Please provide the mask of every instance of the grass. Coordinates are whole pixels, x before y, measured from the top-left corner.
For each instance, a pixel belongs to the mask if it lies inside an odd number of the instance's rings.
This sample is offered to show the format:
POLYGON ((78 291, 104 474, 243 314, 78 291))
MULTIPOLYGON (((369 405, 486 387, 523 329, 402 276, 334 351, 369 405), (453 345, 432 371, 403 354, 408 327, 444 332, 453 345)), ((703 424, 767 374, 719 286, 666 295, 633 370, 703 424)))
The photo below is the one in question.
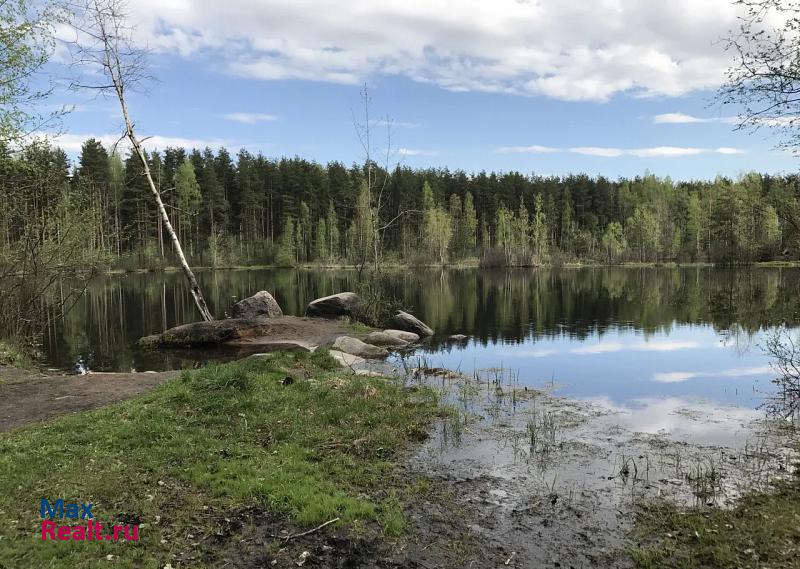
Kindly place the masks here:
POLYGON ((800 479, 780 486, 775 493, 746 496, 734 509, 693 509, 686 511, 669 504, 661 502, 648 504, 642 508, 638 516, 634 536, 643 544, 638 548, 630 550, 629 555, 638 569, 758 568, 783 569, 800 567, 800 479))
POLYGON ((0 568, 68 566, 95 567, 113 554, 115 567, 163 567, 219 528, 219 521, 239 509, 257 507, 286 520, 286 526, 312 527, 337 517, 353 528, 371 524, 390 536, 404 532, 402 498, 391 491, 397 453, 411 442, 424 438, 437 410, 437 395, 427 388, 408 389, 384 379, 346 375, 327 354, 286 353, 248 359, 189 372, 136 399, 90 412, 65 416, 49 422, 0 435, 0 568), (39 499, 93 502, 96 519, 102 523, 122 520, 141 524, 139 543, 40 541, 39 499))

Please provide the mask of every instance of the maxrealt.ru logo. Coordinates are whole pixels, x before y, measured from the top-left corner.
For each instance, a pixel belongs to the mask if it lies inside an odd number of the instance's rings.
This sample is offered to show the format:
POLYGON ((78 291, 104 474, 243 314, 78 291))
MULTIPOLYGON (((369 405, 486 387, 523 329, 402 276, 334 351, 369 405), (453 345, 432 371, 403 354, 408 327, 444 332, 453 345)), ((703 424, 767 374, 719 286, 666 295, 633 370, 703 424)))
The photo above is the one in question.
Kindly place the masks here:
POLYGON ((40 500, 41 540, 76 541, 117 541, 122 538, 129 541, 138 541, 138 525, 112 525, 109 533, 104 532, 105 526, 98 522, 94 521, 93 504, 66 502, 61 498, 52 503, 44 498, 40 500), (59 525, 56 520, 86 520, 85 525, 59 525))

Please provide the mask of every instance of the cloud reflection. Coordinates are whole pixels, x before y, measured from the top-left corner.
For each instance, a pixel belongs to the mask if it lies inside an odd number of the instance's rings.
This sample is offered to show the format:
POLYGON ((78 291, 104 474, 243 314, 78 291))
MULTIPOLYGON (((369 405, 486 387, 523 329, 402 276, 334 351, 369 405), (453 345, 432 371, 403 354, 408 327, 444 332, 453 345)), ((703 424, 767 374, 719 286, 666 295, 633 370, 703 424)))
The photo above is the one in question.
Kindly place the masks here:
POLYGON ((728 378, 745 377, 769 374, 774 371, 770 365, 740 368, 733 368, 715 371, 694 371, 654 373, 653 380, 660 383, 677 383, 686 381, 697 378, 728 378))
POLYGON ((570 350, 570 353, 582 355, 589 354, 596 354, 622 352, 627 351, 650 352, 668 352, 681 350, 702 348, 702 346, 699 342, 693 341, 653 341, 649 342, 625 343, 617 342, 601 342, 597 344, 582 346, 570 350))

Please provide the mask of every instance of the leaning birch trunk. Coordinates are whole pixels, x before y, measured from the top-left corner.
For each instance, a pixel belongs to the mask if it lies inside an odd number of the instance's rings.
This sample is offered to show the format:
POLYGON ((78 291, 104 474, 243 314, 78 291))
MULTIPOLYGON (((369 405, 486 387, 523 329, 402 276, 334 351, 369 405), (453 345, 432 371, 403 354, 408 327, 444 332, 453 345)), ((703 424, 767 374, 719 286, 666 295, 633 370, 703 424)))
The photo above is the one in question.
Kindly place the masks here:
POLYGON ((205 301, 200 287, 193 272, 186 259, 180 242, 173 228, 158 190, 153 180, 148 163, 140 142, 135 135, 121 87, 118 83, 115 87, 121 105, 126 127, 126 135, 138 157, 155 200, 163 226, 169 235, 183 271, 189 283, 191 293, 203 320, 210 321, 214 319, 205 301))

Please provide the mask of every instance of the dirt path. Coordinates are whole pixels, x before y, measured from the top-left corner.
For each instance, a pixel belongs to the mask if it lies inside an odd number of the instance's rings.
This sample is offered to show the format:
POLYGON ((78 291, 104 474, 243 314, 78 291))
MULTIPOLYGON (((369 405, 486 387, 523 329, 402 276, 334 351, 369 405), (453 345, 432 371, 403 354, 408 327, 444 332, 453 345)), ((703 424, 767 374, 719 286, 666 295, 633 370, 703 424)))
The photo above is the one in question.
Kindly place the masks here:
POLYGON ((155 373, 92 373, 85 375, 48 375, 37 372, 4 367, 0 367, 0 432, 11 430, 27 424, 44 420, 58 415, 88 410, 136 396, 177 375, 179 371, 171 371, 155 373))

